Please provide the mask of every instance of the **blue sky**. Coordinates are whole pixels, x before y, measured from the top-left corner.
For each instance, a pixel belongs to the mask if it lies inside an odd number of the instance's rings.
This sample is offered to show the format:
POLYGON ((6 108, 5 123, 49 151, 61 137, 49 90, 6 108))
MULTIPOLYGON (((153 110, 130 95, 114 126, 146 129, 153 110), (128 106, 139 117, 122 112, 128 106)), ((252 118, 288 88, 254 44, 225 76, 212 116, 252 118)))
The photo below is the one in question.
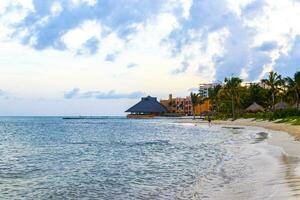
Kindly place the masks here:
POLYGON ((225 76, 236 75, 247 81, 255 81, 261 79, 271 70, 275 70, 287 77, 300 69, 300 1, 292 0, 222 0, 218 1, 206 0, 0 0, 0 72, 2 76, 0 80, 0 99, 1 115, 124 115, 124 110, 144 95, 151 95, 166 99, 170 92, 177 96, 187 96, 190 88, 197 88, 198 84, 223 80, 225 76))

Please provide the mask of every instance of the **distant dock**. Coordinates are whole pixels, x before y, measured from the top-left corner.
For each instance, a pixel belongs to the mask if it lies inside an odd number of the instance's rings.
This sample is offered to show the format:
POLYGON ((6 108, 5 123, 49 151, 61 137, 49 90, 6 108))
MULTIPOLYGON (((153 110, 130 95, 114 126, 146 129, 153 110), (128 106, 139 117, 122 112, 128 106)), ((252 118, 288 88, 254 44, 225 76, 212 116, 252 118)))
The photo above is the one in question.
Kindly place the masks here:
POLYGON ((107 119, 110 117, 103 116, 99 117, 101 116, 71 116, 69 117, 62 117, 62 119, 67 120, 75 120, 90 119, 107 119))

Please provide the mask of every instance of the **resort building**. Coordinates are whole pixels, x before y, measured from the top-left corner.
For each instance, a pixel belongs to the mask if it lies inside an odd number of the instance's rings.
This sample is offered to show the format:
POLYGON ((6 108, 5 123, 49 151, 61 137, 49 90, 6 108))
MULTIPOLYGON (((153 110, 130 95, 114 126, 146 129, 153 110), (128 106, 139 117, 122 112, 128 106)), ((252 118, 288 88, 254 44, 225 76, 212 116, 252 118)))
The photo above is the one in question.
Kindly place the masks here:
POLYGON ((182 115, 191 115, 193 114, 192 110, 192 106, 190 97, 187 97, 183 98, 179 97, 173 98, 171 93, 169 96, 169 99, 165 100, 161 100, 160 103, 166 107, 168 111, 168 113, 172 113, 182 115))
MULTIPOLYGON (((193 111, 192 104, 190 96, 184 97, 186 98, 179 97, 173 98, 172 94, 170 94, 169 97, 169 99, 165 100, 161 100, 160 103, 166 107, 168 111, 169 114, 171 114, 183 116, 187 116, 193 115, 193 111)), ((208 112, 210 108, 210 105, 209 100, 205 100, 203 104, 195 106, 195 115, 199 115, 205 112, 208 112)))
POLYGON ((205 98, 208 98, 209 96, 209 89, 214 87, 219 84, 215 83, 207 83, 205 84, 200 84, 199 87, 199 95, 205 98))
POLYGON ((148 97, 143 97, 140 102, 139 102, 132 107, 125 111, 125 112, 129 112, 132 113, 126 116, 129 118, 149 118, 161 115, 167 112, 167 108, 160 103, 158 102, 156 97, 146 96, 148 97))
POLYGON ((211 105, 210 102, 207 98, 207 100, 205 100, 203 104, 195 106, 195 115, 201 115, 203 114, 211 111, 210 107, 211 109, 211 105))
POLYGON ((263 88, 268 89, 268 87, 265 83, 259 82, 245 82, 241 84, 243 85, 241 86, 246 86, 247 88, 251 86, 252 85, 258 85, 263 88))

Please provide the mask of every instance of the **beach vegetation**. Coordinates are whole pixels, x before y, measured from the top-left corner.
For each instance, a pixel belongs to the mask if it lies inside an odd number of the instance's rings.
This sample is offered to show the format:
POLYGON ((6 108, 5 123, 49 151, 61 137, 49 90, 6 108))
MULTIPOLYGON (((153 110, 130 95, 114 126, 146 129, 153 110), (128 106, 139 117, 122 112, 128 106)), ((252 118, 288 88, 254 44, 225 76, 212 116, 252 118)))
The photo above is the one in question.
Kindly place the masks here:
POLYGON ((290 97, 290 98, 295 105, 296 108, 299 109, 299 104, 300 86, 300 72, 296 72, 293 78, 289 77, 287 77, 284 79, 286 83, 287 91, 287 96, 290 97))
POLYGON ((196 106, 199 102, 199 95, 200 94, 196 93, 191 92, 190 97, 191 97, 191 101, 193 113, 193 117, 195 120, 195 108, 196 106))
POLYGON ((296 72, 293 77, 283 77, 276 72, 271 71, 266 79, 262 79, 260 82, 254 83, 243 83, 243 80, 237 77, 229 77, 225 78, 223 83, 210 88, 208 92, 211 105, 211 110, 214 114, 214 118, 224 120, 224 119, 249 118, 253 118, 259 120, 275 120, 279 122, 288 121, 292 124, 300 124, 300 72, 296 72), (256 104, 264 108, 256 113, 248 113, 246 108, 247 108, 251 105, 256 105, 256 104))
POLYGON ((210 100, 211 106, 211 111, 215 112, 219 112, 219 107, 220 103, 219 92, 222 88, 222 85, 220 84, 218 84, 214 86, 213 87, 208 89, 208 95, 210 100))
MULTIPOLYGON (((224 83, 225 83, 223 88, 221 89, 220 94, 222 96, 227 100, 227 102, 230 102, 230 108, 232 116, 232 119, 235 119, 236 115, 236 107, 239 107, 241 104, 241 96, 242 86, 241 88, 242 79, 241 79, 237 77, 231 77, 229 78, 225 78, 224 83)), ((225 107, 227 106, 228 108, 228 103, 226 105, 225 101, 223 105, 225 107)))
POLYGON ((266 85, 271 93, 272 101, 272 108, 274 112, 275 108, 275 106, 274 108, 276 101, 276 95, 280 96, 279 93, 281 91, 283 84, 284 86, 284 81, 281 76, 282 75, 277 74, 277 72, 272 71, 268 73, 270 74, 269 75, 267 79, 262 79, 261 82, 266 85))

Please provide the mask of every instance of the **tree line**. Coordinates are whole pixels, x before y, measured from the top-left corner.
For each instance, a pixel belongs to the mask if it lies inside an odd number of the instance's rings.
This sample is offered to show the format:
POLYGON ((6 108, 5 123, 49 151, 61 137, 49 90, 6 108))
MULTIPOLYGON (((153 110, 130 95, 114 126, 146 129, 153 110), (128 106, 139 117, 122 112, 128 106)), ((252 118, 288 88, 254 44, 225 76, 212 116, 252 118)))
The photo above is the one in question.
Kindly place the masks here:
MULTIPOLYGON (((221 113, 229 115, 234 119, 241 113, 243 113, 248 106, 255 102, 265 108, 267 111, 274 112, 276 103, 281 102, 285 102, 294 107, 299 109, 300 89, 300 71, 296 72, 293 77, 283 77, 279 74, 277 72, 271 71, 266 79, 262 79, 260 82, 244 84, 242 79, 238 77, 226 77, 223 83, 218 84, 208 90, 209 94, 207 99, 211 100, 210 101, 211 107, 211 111, 215 113, 221 113)), ((202 104, 205 99, 198 93, 191 93, 191 98, 193 110, 197 104, 202 104)))

